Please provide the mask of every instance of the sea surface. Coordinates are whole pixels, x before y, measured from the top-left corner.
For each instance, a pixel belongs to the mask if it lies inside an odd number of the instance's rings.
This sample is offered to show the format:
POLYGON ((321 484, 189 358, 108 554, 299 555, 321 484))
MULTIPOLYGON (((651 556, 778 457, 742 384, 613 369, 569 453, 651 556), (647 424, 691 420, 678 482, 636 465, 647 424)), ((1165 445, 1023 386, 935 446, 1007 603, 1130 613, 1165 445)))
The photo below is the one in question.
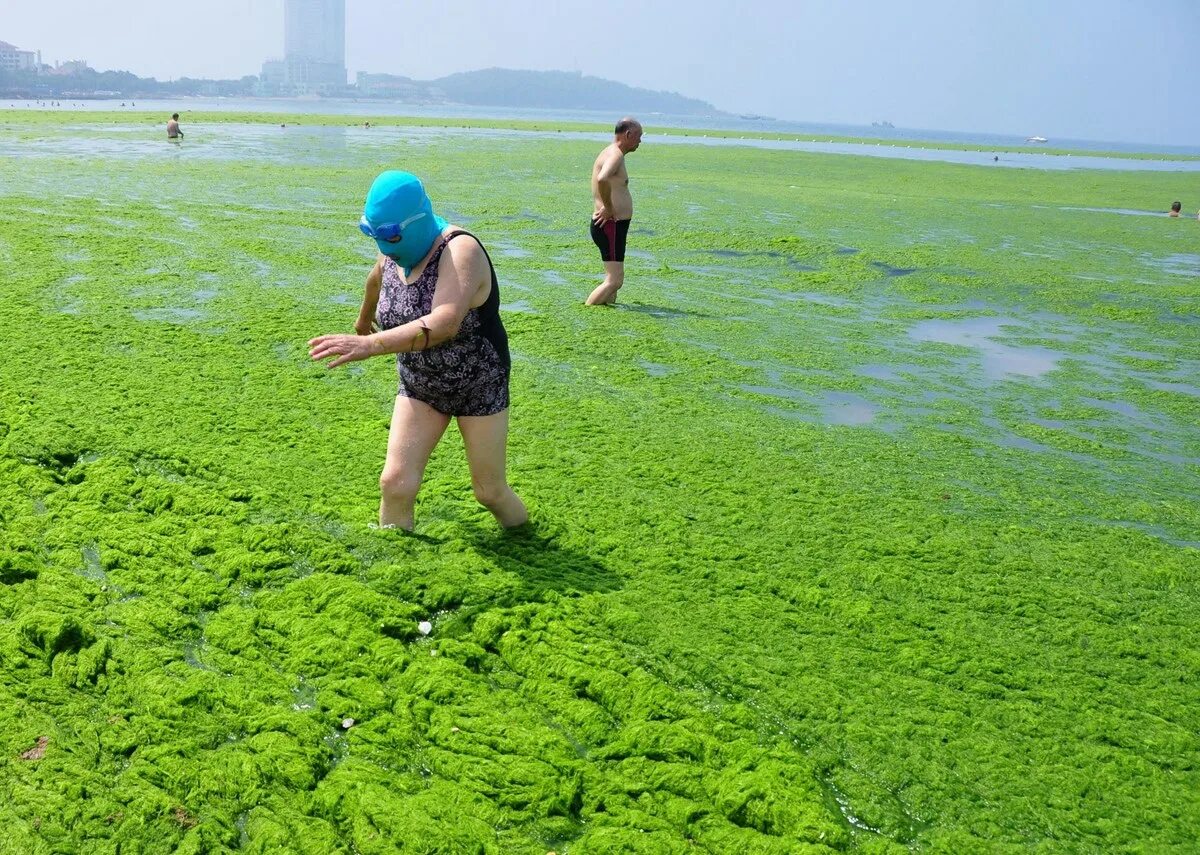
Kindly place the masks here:
MULTIPOLYGON (((616 118, 611 111, 599 111, 411 103, 383 100, 321 99, 218 98, 214 97, 161 100, 97 99, 73 102, 59 101, 62 106, 88 110, 105 111, 125 107, 131 111, 170 112, 187 110, 225 112, 330 114, 335 115, 397 115, 423 117, 506 119, 610 123, 616 118)), ((749 117, 717 112, 711 115, 644 114, 639 116, 648 127, 655 127, 859 137, 884 141, 916 141, 992 147, 1000 151, 1016 146, 1028 147, 1027 136, 864 125, 793 122, 764 117, 749 117)), ((1047 145, 1084 151, 1110 152, 1200 156, 1200 145, 1168 146, 1129 142, 1052 138, 1047 145)), ((35 108, 47 102, 9 100, 9 106, 35 108)))
MULTIPOLYGON (((1081 154, 1058 154, 1000 149, 986 151, 922 146, 918 141, 838 142, 802 138, 782 139, 697 135, 654 134, 652 124, 644 139, 647 145, 734 147, 812 152, 880 158, 942 162, 996 169, 1081 170, 1200 173, 1200 160, 1149 159, 1081 154)), ((346 146, 384 146, 396 143, 396 127, 335 126, 255 123, 222 123, 219 127, 189 124, 185 112, 182 123, 186 134, 182 143, 193 149, 200 145, 208 156, 240 158, 246 156, 294 159, 296 148, 278 148, 282 137, 307 139, 312 147, 334 150, 346 146)), ((164 155, 162 135, 148 132, 144 116, 150 102, 137 102, 137 108, 129 110, 130 124, 88 127, 90 153, 105 151, 115 156, 164 155)), ((529 130, 485 127, 417 127, 402 129, 403 138, 418 141, 444 138, 534 140, 586 140, 602 144, 612 138, 604 132, 529 130)), ((68 134, 43 138, 35 151, 23 140, 0 132, 0 154, 8 156, 54 156, 78 152, 78 132, 82 125, 68 134)), ((582 118, 559 115, 553 121, 598 121, 595 117, 582 118)), ((1164 201, 1162 210, 1140 212, 1149 215, 1166 214, 1164 201)), ((314 156, 316 148, 309 148, 302 156, 314 156)), ((309 106, 314 102, 297 100, 298 105, 309 106)), ((509 119, 529 119, 523 115, 511 115, 509 119)), ((165 115, 171 104, 156 111, 165 115)), ((365 115, 381 115, 378 109, 365 115)))

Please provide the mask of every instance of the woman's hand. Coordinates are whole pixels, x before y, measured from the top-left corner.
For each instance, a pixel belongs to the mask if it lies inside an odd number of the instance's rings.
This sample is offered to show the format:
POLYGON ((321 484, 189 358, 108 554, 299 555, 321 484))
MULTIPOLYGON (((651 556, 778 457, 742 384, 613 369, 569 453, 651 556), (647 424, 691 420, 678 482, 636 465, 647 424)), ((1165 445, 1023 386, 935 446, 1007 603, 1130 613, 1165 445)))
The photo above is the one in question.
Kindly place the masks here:
POLYGON ((359 336, 367 336, 376 331, 376 325, 369 319, 360 318, 355 323, 354 327, 356 332, 359 336))
POLYGON ((351 362, 364 360, 373 355, 370 338, 362 335, 332 334, 317 337, 309 341, 310 357, 316 361, 334 357, 327 367, 332 368, 351 362))

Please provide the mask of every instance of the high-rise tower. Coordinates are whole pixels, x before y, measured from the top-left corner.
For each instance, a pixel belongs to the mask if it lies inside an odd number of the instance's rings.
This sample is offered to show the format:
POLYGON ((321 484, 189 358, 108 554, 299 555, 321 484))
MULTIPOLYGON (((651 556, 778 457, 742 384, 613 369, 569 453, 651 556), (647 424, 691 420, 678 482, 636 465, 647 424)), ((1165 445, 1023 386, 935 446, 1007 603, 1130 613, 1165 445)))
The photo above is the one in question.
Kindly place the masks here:
POLYGON ((284 61, 270 61, 263 66, 263 83, 279 90, 280 94, 303 95, 334 91, 347 86, 347 72, 345 64, 345 0, 285 0, 284 15, 284 61))

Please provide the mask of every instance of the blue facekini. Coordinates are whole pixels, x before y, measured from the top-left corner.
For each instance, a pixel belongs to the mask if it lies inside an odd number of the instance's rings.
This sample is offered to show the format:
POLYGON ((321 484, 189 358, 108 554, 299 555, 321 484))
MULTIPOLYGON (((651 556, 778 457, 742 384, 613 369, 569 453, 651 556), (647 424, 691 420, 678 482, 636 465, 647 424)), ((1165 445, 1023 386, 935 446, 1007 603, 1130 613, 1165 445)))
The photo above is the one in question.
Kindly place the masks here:
POLYGON ((446 221, 433 213, 432 204, 419 179, 411 173, 393 170, 381 173, 374 181, 366 197, 363 216, 359 226, 363 233, 375 239, 380 251, 395 260, 404 270, 406 276, 423 259, 447 225, 446 221))

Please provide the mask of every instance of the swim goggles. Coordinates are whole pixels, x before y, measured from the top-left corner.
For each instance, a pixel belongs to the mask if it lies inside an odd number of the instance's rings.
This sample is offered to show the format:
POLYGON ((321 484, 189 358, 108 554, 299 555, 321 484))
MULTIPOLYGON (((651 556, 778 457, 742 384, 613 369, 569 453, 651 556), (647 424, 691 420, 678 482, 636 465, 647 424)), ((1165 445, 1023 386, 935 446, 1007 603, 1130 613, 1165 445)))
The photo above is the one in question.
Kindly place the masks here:
POLYGON ((359 227, 361 232, 370 237, 387 242, 399 242, 402 238, 402 234, 405 228, 426 215, 426 212, 419 212, 398 223, 382 224, 373 228, 365 215, 360 220, 359 227))

